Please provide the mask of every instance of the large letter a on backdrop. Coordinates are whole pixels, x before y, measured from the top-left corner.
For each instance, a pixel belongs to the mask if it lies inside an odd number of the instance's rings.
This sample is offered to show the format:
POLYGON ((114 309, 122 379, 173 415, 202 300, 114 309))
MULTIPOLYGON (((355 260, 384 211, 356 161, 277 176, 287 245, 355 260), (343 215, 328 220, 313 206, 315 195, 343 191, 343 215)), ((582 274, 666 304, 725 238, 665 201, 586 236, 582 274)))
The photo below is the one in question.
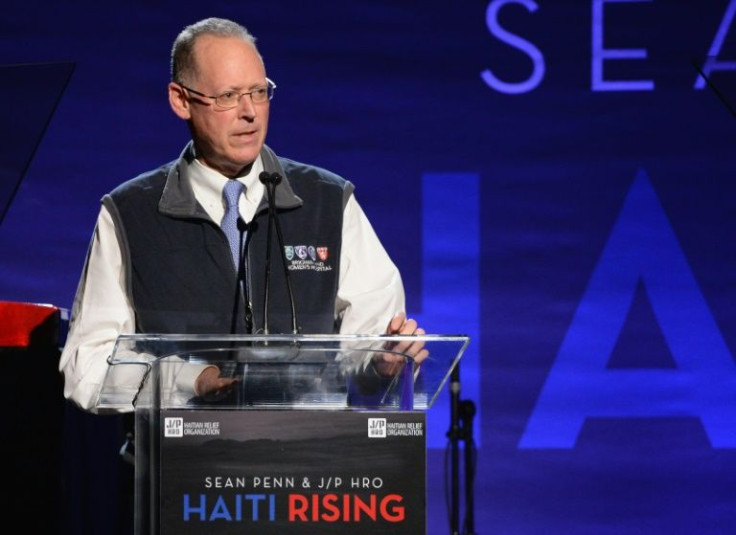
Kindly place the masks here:
POLYGON ((722 337, 664 212, 645 172, 640 171, 633 184, 546 380, 519 444, 519 448, 572 448, 587 417, 635 418, 640 417, 700 417, 713 448, 736 448, 736 365, 722 337), (655 317, 675 363, 675 368, 649 369, 609 369, 607 364, 626 320, 638 283, 645 287, 655 317))

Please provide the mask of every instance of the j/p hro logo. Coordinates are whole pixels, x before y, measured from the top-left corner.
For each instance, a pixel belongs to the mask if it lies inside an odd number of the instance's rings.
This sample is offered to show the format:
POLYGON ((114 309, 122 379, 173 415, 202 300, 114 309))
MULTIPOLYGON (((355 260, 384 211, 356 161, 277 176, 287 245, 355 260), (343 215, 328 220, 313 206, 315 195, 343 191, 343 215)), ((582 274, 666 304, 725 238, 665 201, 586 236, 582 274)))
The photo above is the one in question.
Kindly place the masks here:
POLYGON ((166 417, 164 421, 164 437, 183 437, 183 418, 179 417, 166 417))
POLYGON ((368 418, 368 438, 385 438, 387 435, 387 424, 385 418, 368 418))

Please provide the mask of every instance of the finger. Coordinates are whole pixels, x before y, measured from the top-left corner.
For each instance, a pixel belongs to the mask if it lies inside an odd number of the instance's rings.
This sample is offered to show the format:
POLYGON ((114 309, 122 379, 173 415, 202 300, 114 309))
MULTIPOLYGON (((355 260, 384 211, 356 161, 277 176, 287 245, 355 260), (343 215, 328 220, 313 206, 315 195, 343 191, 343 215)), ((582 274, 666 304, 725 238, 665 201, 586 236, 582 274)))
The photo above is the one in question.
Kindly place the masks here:
POLYGON ((401 329, 405 322, 406 317, 404 313, 402 312, 397 314, 390 320, 389 325, 387 329, 387 334, 394 334, 399 333, 401 329))
POLYGON ((237 383, 239 382, 239 379, 235 378, 223 378, 220 384, 220 388, 228 389, 232 387, 237 383))
POLYGON ((424 347, 424 341, 419 341, 411 344, 403 353, 416 361, 419 355, 423 351, 428 351, 424 347))
POLYGON ((418 325, 415 319, 406 319, 404 323, 399 330, 399 334, 405 334, 410 335, 416 333, 418 325))
POLYGON ((376 360, 380 363, 395 364, 404 362, 405 358, 402 354, 386 353, 385 352, 380 354, 376 360))
POLYGON ((422 362, 426 360, 429 355, 429 351, 426 349, 422 349, 415 355, 414 360, 415 367, 420 365, 422 362))
MULTIPOLYGON (((424 341, 420 341, 416 342, 411 340, 404 340, 402 341, 398 341, 392 349, 398 353, 408 354, 412 355, 411 348, 414 347, 413 353, 416 353, 424 345, 424 341), (421 344, 418 346, 414 345, 416 344, 421 344)), ((406 321, 404 328, 399 334, 404 335, 418 335, 425 334, 424 330, 420 328, 417 328, 417 321, 410 319, 406 321)))
POLYGON ((423 342, 417 342, 404 352, 403 355, 387 353, 381 354, 375 361, 376 369, 383 375, 393 375, 397 373, 407 364, 407 360, 406 356, 410 357, 415 371, 422 362, 426 360, 429 355, 429 351, 423 347, 423 342))

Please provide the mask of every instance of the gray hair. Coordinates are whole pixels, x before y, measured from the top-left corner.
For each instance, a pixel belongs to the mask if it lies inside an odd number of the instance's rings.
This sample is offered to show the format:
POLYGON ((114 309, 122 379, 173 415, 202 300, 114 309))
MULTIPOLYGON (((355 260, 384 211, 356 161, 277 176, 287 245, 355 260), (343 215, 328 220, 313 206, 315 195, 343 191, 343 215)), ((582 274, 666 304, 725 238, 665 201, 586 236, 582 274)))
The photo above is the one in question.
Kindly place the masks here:
POLYGON ((255 44, 256 38, 243 26, 230 20, 219 18, 207 18, 186 27, 180 32, 174 42, 171 53, 171 81, 178 83, 189 82, 197 76, 194 54, 194 46, 198 38, 204 35, 212 35, 222 37, 233 37, 242 39, 251 44, 257 49, 255 44))

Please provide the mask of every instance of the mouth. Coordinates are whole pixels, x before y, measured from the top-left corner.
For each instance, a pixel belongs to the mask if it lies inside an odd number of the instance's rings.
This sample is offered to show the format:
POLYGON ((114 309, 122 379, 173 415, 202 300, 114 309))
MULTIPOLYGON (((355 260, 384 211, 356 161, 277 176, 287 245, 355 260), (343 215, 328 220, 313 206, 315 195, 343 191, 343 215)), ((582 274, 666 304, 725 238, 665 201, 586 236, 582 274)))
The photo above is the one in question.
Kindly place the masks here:
POLYGON ((250 145, 258 141, 258 130, 247 130, 233 133, 231 138, 236 145, 250 145))

